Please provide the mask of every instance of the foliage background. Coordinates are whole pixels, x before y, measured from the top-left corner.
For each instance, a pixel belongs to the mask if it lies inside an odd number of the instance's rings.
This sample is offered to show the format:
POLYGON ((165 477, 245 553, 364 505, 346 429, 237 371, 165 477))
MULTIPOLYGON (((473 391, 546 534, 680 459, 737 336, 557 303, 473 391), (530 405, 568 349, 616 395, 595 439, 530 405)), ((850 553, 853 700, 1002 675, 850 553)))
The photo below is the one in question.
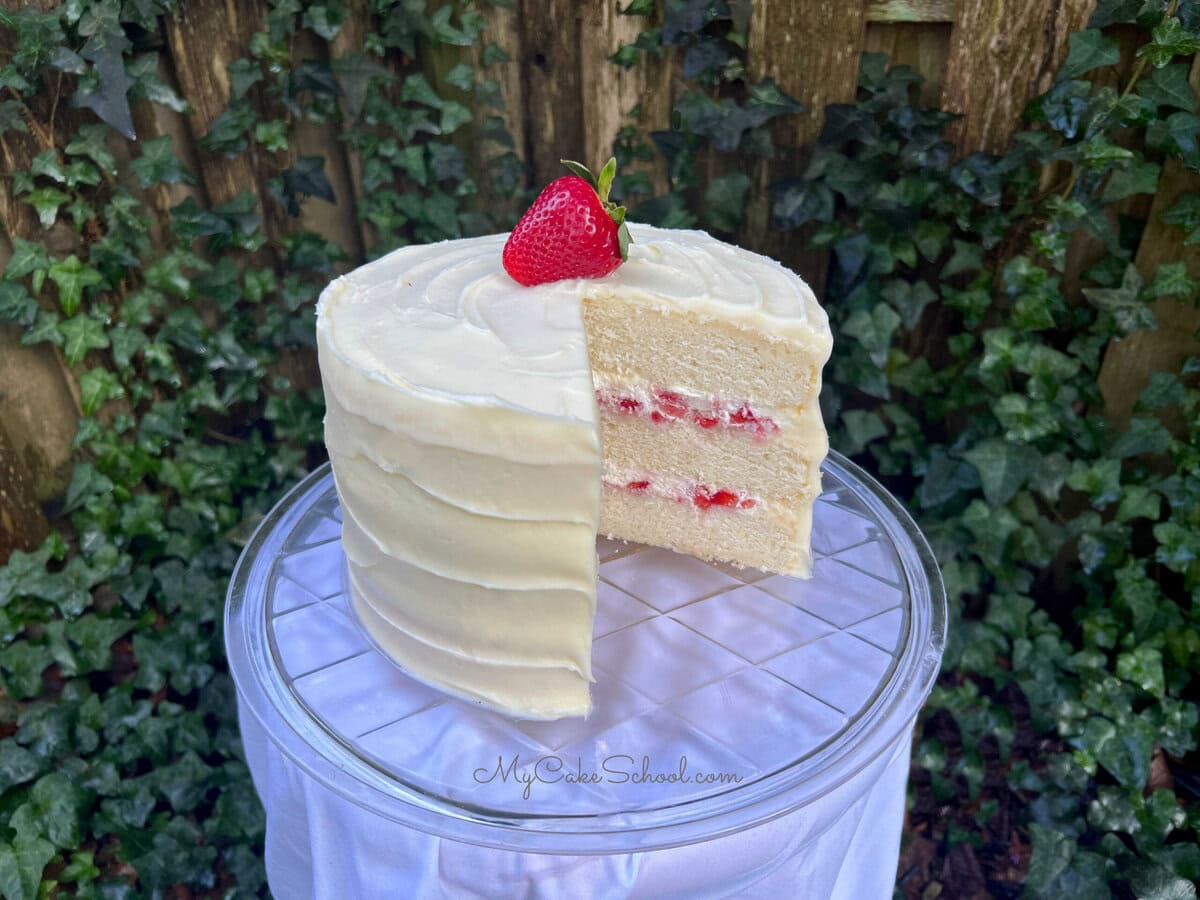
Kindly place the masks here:
MULTIPOLYGON (((746 62, 749 3, 633 2, 624 8, 634 38, 603 63, 604 79, 657 66, 676 82, 672 107, 623 110, 614 149, 625 170, 616 187, 638 220, 707 229, 787 257, 824 285, 838 339, 823 401, 835 445, 880 474, 922 521, 945 571, 954 624, 944 673, 921 721, 898 890, 910 896, 1193 897, 1200 873, 1197 682, 1200 596, 1200 358, 1157 372, 1129 410, 1106 408, 1099 373, 1113 342, 1155 327, 1157 314, 1193 308, 1198 287, 1181 253, 1143 264, 1147 235, 1181 229, 1175 248, 1200 242, 1200 193, 1179 190, 1177 174, 1200 170, 1192 55, 1200 48, 1200 3, 1160 0, 1099 2, 1003 153, 958 153, 952 116, 931 107, 916 72, 865 56, 847 102, 827 107, 815 147, 788 142, 804 105, 746 62)), ((275 2, 224 26, 245 51, 220 71, 186 69, 208 51, 204 3, 75 1, 0 9, 0 195, 10 250, 0 283, 0 324, 25 347, 54 354, 72 375, 79 415, 67 479, 43 472, 7 483, 45 501, 54 529, 0 569, 0 895, 13 898, 263 894, 262 819, 240 752, 219 629, 225 584, 244 538, 282 490, 321 459, 320 398, 311 363, 313 299, 333 272, 398 245, 505 229, 532 194, 529 170, 549 148, 518 145, 505 110, 507 53, 494 39, 513 13, 502 4, 275 2), (225 79, 218 103, 189 105, 163 66, 170 47, 179 84, 225 79), (193 144, 164 111, 207 122, 193 144), (340 212, 314 220, 305 214, 327 202, 340 212)), ((27 535, 46 523, 26 502, 27 535)))

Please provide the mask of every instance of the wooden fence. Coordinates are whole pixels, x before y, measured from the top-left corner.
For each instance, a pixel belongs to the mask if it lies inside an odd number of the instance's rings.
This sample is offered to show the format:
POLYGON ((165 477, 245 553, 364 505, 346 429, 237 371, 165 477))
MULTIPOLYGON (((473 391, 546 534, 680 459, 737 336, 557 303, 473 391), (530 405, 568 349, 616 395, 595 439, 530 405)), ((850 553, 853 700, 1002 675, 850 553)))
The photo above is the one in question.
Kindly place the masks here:
MULTIPOLYGON (((1067 52, 1069 34, 1086 24, 1096 0, 755 0, 746 52, 751 77, 771 77, 805 104, 806 112, 781 125, 780 145, 799 149, 753 169, 756 186, 798 171, 821 128, 824 105, 853 100, 861 52, 882 52, 924 75, 923 100, 963 115, 951 128, 958 152, 1004 149, 1028 100, 1047 88, 1067 52)), ((560 157, 603 161, 631 109, 640 106, 642 128, 665 128, 683 80, 677 62, 649 59, 630 70, 618 67, 608 57, 647 26, 644 18, 619 15, 617 0, 515 0, 509 8, 487 7, 488 35, 511 59, 495 68, 507 102, 506 123, 536 185, 558 175, 560 157)), ((158 186, 147 200, 162 212, 191 192, 203 203, 222 204, 249 186, 265 197, 263 148, 253 145, 236 159, 202 151, 195 144, 230 100, 229 64, 249 54, 250 40, 266 14, 266 0, 181 0, 177 11, 162 23, 160 76, 192 106, 189 116, 146 104, 133 111, 140 139, 169 134, 188 167, 200 177, 198 187, 158 186)), ((17 457, 42 501, 62 490, 79 406, 77 384, 53 347, 19 348, 15 328, 0 328, 0 459, 17 457)), ((338 142, 335 126, 303 123, 289 154, 326 156, 326 173, 340 202, 308 201, 297 224, 271 215, 265 225, 272 237, 296 226, 320 232, 360 256, 372 237, 356 216, 354 198, 362 195, 361 163, 338 142)), ((1160 331, 1134 336, 1108 351, 1102 383, 1117 418, 1128 412, 1152 364, 1173 365, 1197 349, 1190 335, 1200 323, 1195 311, 1167 298, 1159 303, 1160 331)), ((1159 195, 1153 201, 1137 263, 1147 277, 1162 259, 1187 259, 1193 275, 1200 276, 1200 255, 1156 216, 1180 191, 1200 189, 1196 178, 1168 162, 1159 195)), ((789 261, 819 285, 825 261, 796 247, 798 238, 769 230, 766 201, 760 198, 750 210, 742 242, 789 261)), ((368 0, 347 0, 349 15, 332 45, 302 34, 294 50, 300 58, 328 59, 362 49, 369 25, 368 0)), ((0 178, 0 213, 10 234, 40 236, 29 207, 13 201, 7 179, 0 178)), ((478 48, 441 48, 422 64, 436 87, 456 61, 477 62, 478 48)), ((40 148, 33 140, 0 160, 8 171, 23 168, 40 148)), ((11 38, 0 28, 0 64, 12 53, 11 38)), ((649 172, 660 188, 666 181, 661 162, 649 172)), ((0 234, 0 265, 11 248, 0 234)), ((21 0, 0 0, 0 6, 21 6, 21 0)), ((299 364, 312 379, 311 360, 299 364)), ((468 138, 464 149, 480 153, 468 138)))

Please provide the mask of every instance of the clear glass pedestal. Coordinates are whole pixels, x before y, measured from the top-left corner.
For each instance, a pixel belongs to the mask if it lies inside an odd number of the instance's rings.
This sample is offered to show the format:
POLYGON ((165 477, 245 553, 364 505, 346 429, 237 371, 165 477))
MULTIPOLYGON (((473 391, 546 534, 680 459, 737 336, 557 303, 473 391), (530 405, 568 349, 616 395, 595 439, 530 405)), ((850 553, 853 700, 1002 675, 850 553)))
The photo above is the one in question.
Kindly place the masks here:
POLYGON ((267 866, 277 897, 501 896, 506 897, 889 896, 895 869, 912 724, 937 675, 945 640, 945 597, 933 555, 911 519, 878 484, 838 454, 829 455, 813 523, 814 578, 805 581, 696 560, 663 550, 599 539, 600 577, 594 651, 594 712, 587 718, 522 722, 442 693, 410 678, 377 648, 356 619, 345 590, 338 499, 326 465, 282 498, 247 546, 230 587, 225 634, 248 758, 268 819, 267 866))

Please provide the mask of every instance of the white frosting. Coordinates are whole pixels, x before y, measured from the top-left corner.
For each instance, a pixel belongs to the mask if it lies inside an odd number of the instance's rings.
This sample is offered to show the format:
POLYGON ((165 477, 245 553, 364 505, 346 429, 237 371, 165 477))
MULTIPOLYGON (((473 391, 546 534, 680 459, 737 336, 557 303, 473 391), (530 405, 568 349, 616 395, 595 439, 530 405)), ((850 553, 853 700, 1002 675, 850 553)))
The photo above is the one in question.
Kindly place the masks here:
POLYGON ((617 295, 663 309, 683 310, 817 348, 829 346, 828 318, 800 278, 771 260, 716 241, 707 234, 634 225, 630 259, 607 278, 521 288, 501 269, 502 235, 404 248, 336 280, 323 291, 318 307, 318 352, 327 402, 326 436, 345 519, 343 539, 350 567, 351 591, 360 618, 382 647, 418 677, 520 716, 544 719, 589 711, 590 651, 596 576, 594 541, 599 522, 602 460, 597 412, 580 301, 617 295))
POLYGON ((592 422, 594 406, 579 298, 612 293, 732 322, 781 338, 809 339, 814 334, 828 334, 828 318, 800 277, 772 260, 723 243, 702 232, 662 229, 634 224, 629 259, 606 278, 561 281, 522 289, 502 270, 501 254, 506 234, 403 248, 337 279, 323 294, 318 309, 318 326, 333 352, 344 362, 383 384, 426 398, 498 406, 592 422))

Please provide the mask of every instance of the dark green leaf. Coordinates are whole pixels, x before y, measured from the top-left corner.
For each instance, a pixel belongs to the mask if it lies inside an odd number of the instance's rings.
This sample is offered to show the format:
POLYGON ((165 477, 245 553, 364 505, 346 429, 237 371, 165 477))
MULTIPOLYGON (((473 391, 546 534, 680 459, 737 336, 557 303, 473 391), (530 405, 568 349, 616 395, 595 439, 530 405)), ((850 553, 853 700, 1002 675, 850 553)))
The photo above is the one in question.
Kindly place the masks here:
POLYGON ((1167 372, 1156 371, 1151 373, 1150 384, 1145 388, 1138 401, 1138 408, 1148 410, 1159 409, 1184 403, 1187 398, 1187 392, 1177 377, 1167 372))
POLYGON ((57 218, 60 207, 71 199, 70 196, 57 188, 49 187, 40 187, 32 190, 23 198, 25 202, 34 207, 37 212, 42 227, 48 229, 53 226, 57 218))
POLYGON ((990 505, 999 506, 1006 504, 1023 485, 1033 471, 1037 461, 1037 454, 1028 445, 1016 443, 997 438, 982 442, 963 454, 978 472, 984 495, 990 505))
POLYGON ((666 45, 681 43, 688 37, 695 35, 703 29, 705 25, 721 16, 724 4, 713 3, 708 0, 664 0, 662 42, 666 45))
POLYGON ((466 92, 473 90, 475 81, 474 73, 470 66, 464 63, 459 63, 452 68, 445 76, 446 82, 452 86, 466 92))
POLYGON ((73 253, 67 259, 50 265, 48 272, 50 278, 58 287, 60 305, 65 316, 71 317, 79 307, 84 291, 103 282, 103 277, 97 270, 79 260, 73 253))
POLYGON ((1197 282, 1189 276, 1187 263, 1183 262, 1162 263, 1156 270, 1154 280, 1148 291, 1154 297, 1170 296, 1190 297, 1196 289, 1197 282))
POLYGON ((1190 55, 1200 49, 1200 40, 1185 28, 1177 17, 1172 16, 1165 19, 1153 28, 1151 42, 1140 47, 1137 52, 1138 57, 1146 57, 1155 67, 1164 67, 1177 55, 1190 55))
POLYGON ((1154 194, 1157 189, 1161 166, 1153 162, 1134 162, 1130 167, 1114 170, 1105 189, 1102 200, 1106 203, 1111 203, 1139 193, 1154 194))
POLYGON ((132 82, 126 72, 123 55, 131 45, 115 22, 110 26, 93 32, 81 51, 81 56, 93 64, 98 80, 98 87, 90 87, 86 82, 82 83, 72 99, 74 105, 92 109, 103 121, 132 141, 135 137, 128 96, 132 82))
POLYGON ((772 213, 775 227, 784 230, 794 229, 811 221, 830 222, 834 213, 834 196, 829 187, 822 183, 814 181, 807 181, 782 187, 777 191, 772 213))
POLYGON ((1073 79, 1096 68, 1118 64, 1120 58, 1120 47, 1117 38, 1105 35, 1094 28, 1071 34, 1068 56, 1059 73, 1060 78, 1073 79))
POLYGON ((63 772, 53 772, 43 777, 34 785, 30 798, 37 817, 44 824, 46 836, 59 848, 76 849, 83 838, 83 823, 81 818, 90 801, 88 793, 63 772))
POLYGON ((124 396, 125 391, 118 377, 107 368, 97 367, 84 372, 80 377, 81 406, 85 415, 92 415, 99 410, 102 405, 110 400, 124 396))
POLYGON ((23 104, 15 100, 0 101, 0 137, 10 131, 27 133, 28 129, 22 114, 23 104))
POLYGON ((1192 245, 1200 242, 1200 194, 1194 193, 1185 193, 1180 195, 1170 208, 1161 214, 1160 218, 1164 223, 1176 225, 1188 233, 1184 245, 1192 245))
POLYGON ((340 30, 348 11, 342 3, 334 1, 306 7, 302 19, 302 26, 310 29, 327 41, 333 41, 340 30))
POLYGON ((11 900, 34 900, 38 897, 43 871, 55 854, 55 847, 38 835, 19 831, 12 844, 0 842, 0 895, 11 900))
POLYGON ((131 162, 130 167, 138 177, 141 187, 147 188, 156 183, 174 183, 195 184, 194 179, 175 154, 171 138, 168 134, 161 137, 141 142, 142 151, 140 156, 131 162))
POLYGON ((82 125, 65 148, 68 154, 90 158, 103 171, 111 175, 116 173, 116 159, 106 143, 110 128, 103 124, 92 123, 82 125))
POLYGON ((731 173, 711 180, 705 195, 706 211, 705 226, 719 232, 733 233, 739 228, 743 217, 747 193, 751 184, 751 179, 743 173, 731 173))
POLYGON ((865 310, 858 310, 848 318, 842 328, 842 334, 857 339, 878 366, 883 366, 891 346, 892 336, 901 323, 900 317, 887 304, 879 303, 869 312, 865 310))
POLYGON ((290 215, 297 217, 300 213, 298 196, 315 196, 332 203, 336 201, 331 186, 324 173, 324 157, 319 156, 299 157, 291 167, 282 173, 277 197, 284 205, 290 215))
POLYGON ((1145 0, 1099 0, 1088 23, 1088 27, 1094 29, 1122 22, 1133 22, 1136 18, 1139 11, 1144 5, 1145 0))
POLYGON ((19 746, 11 737, 0 740, 0 794, 7 793, 10 788, 31 780, 39 775, 49 765, 49 761, 40 759, 24 747, 19 746))
POLYGON ((907 330, 911 331, 916 328, 926 307, 938 297, 926 281, 911 282, 899 280, 895 280, 887 283, 881 293, 883 297, 900 315, 902 323, 907 330))
POLYGON ((247 135, 255 123, 257 116, 250 104, 244 100, 232 102, 213 122, 209 129, 196 143, 200 148, 213 152, 218 152, 230 157, 235 157, 247 147, 247 135))
POLYGON ((957 240, 953 240, 954 252, 943 270, 942 275, 947 277, 968 271, 979 271, 982 266, 982 248, 978 245, 957 240))
POLYGON ((1196 111, 1196 97, 1188 79, 1189 65, 1181 63, 1168 65, 1155 70, 1149 77, 1138 84, 1137 91, 1139 95, 1161 106, 1173 107, 1191 113, 1196 111))
POLYGON ((38 308, 36 301, 30 296, 24 286, 18 282, 12 281, 0 281, 0 322, 5 322, 21 326, 31 325, 36 319, 38 308))
POLYGON ((79 364, 89 350, 106 348, 110 345, 101 322, 89 315, 80 314, 58 324, 58 330, 62 335, 63 349, 68 365, 72 367, 79 364))
POLYGON ((934 507, 978 488, 981 483, 974 467, 962 461, 950 457, 942 447, 935 447, 931 451, 926 472, 919 493, 919 499, 922 507, 927 508, 934 507))
POLYGON ((390 71, 362 53, 350 53, 335 59, 332 64, 332 69, 337 79, 351 117, 358 118, 361 114, 366 100, 368 88, 373 79, 390 80, 394 77, 390 71))
POLYGON ((862 452, 872 442, 887 435, 887 428, 877 412, 863 410, 849 410, 842 414, 841 423, 845 430, 848 443, 839 448, 845 453, 852 455, 856 455, 862 452))

